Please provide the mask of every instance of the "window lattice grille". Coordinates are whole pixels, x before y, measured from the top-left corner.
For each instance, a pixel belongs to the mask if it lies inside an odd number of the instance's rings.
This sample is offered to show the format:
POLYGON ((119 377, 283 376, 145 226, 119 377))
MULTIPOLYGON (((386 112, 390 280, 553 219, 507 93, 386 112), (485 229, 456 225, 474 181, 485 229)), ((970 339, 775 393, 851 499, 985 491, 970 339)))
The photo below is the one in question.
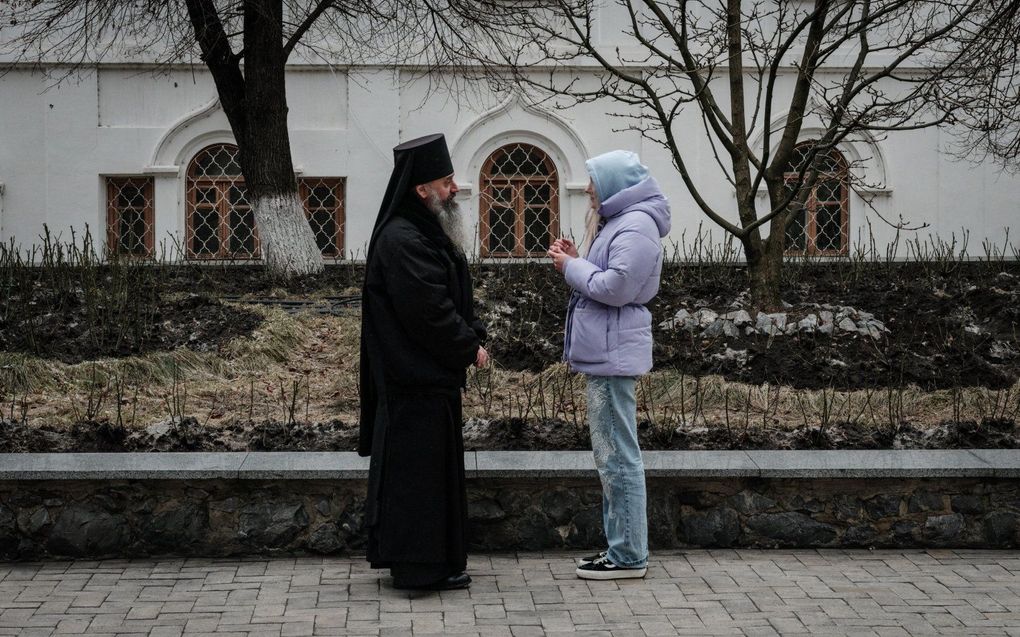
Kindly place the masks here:
POLYGON ((189 258, 200 259, 252 259, 259 257, 259 245, 253 210, 248 199, 238 158, 238 149, 235 145, 222 144, 205 148, 194 157, 188 169, 187 188, 187 253, 189 258))
POLYGON ((153 199, 153 181, 151 177, 108 177, 106 181, 107 191, 107 249, 114 255, 149 258, 153 255, 154 238, 153 219, 154 204, 153 199))
MULTIPOLYGON (((187 255, 193 259, 259 259, 259 240, 254 215, 242 175, 236 145, 222 144, 203 149, 194 158, 189 166, 187 184, 187 255)), ((319 248, 324 258, 338 259, 343 257, 344 237, 344 179, 332 177, 299 178, 299 196, 319 248)))
MULTIPOLYGON (((814 157, 815 167, 819 174, 813 186, 808 193, 803 205, 795 202, 791 204, 792 214, 786 229, 785 243, 786 253, 793 255, 842 255, 848 253, 849 221, 849 171, 847 161, 837 149, 831 149, 828 153, 814 157)), ((793 157, 785 170, 785 178, 788 191, 792 191, 800 178, 800 174, 808 161, 813 142, 802 142, 795 148, 793 157)))
POLYGON ((343 258, 345 221, 344 206, 344 181, 339 178, 301 178, 299 182, 299 194, 307 217, 316 239, 317 244, 324 258, 338 259, 343 258))
POLYGON ((559 234, 558 177, 555 165, 543 151, 529 144, 516 143, 501 147, 492 153, 483 165, 480 181, 480 233, 481 253, 482 257, 512 257, 543 256, 551 243, 559 234))

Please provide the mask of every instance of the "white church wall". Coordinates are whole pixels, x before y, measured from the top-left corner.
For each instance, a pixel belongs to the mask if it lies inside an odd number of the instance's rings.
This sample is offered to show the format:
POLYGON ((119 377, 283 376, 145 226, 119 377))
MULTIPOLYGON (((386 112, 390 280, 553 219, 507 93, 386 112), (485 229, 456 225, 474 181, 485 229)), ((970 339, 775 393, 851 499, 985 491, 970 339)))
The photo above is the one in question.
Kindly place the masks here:
MULTIPOLYGON (((977 165, 954 158, 949 148, 956 140, 949 131, 933 128, 908 132, 856 134, 838 145, 856 178, 849 200, 849 239, 852 245, 862 241, 867 246, 872 238, 883 257, 886 246, 900 240, 899 257, 906 256, 905 240, 928 240, 929 234, 947 242, 965 232, 970 234, 969 256, 983 255, 980 242, 987 237, 1003 237, 1003 227, 1016 225, 1020 180, 989 161, 977 165)), ((727 182, 715 156, 696 107, 690 106, 679 116, 673 129, 689 172, 702 197, 726 219, 737 222, 735 188, 727 182)), ((645 140, 643 156, 658 169, 660 180, 672 203, 674 225, 669 240, 679 242, 684 234, 688 243, 701 223, 703 233, 711 232, 714 243, 721 243, 727 234, 702 213, 672 164, 672 158, 663 147, 645 140)), ((811 139, 821 134, 821 120, 815 115, 806 119, 801 140, 811 139)), ((785 102, 792 88, 792 77, 783 77, 777 86, 777 105, 785 102)), ((761 152, 763 122, 756 122, 751 147, 761 152)), ((768 201, 763 190, 756 201, 760 215, 768 211, 768 201)), ((715 96, 720 103, 728 103, 729 93, 721 83, 715 96)), ((770 128, 776 132, 785 122, 786 113, 778 113, 770 128)), ((721 163, 729 167, 729 157, 719 148, 721 163)), ((777 133, 773 133, 772 148, 779 142, 777 133)), ((824 73, 818 82, 827 82, 824 73)))
POLYGON ((983 257, 982 242, 1002 243, 1005 227, 1016 226, 1020 180, 992 162, 975 163, 955 157, 953 151, 957 138, 947 131, 929 129, 920 131, 891 133, 880 142, 888 173, 889 192, 872 198, 873 211, 858 197, 854 198, 851 214, 851 239, 856 240, 860 233, 867 237, 870 229, 880 250, 897 241, 897 229, 891 225, 901 221, 907 229, 899 231, 898 258, 909 256, 904 242, 920 240, 922 244, 933 241, 951 242, 955 237, 957 253, 965 247, 969 257, 983 257), (963 236, 969 236, 969 242, 964 243, 963 236))
MULTIPOLYGON (((1017 221, 1020 217, 1020 190, 1017 186, 1018 176, 1005 171, 998 165, 990 161, 979 163, 955 157, 952 152, 942 152, 936 159, 936 178, 938 198, 937 219, 941 239, 948 241, 953 233, 959 243, 967 234, 968 250, 973 255, 983 256, 985 252, 981 244, 985 240, 1001 249, 1005 247, 1007 228, 1013 228, 1008 237, 1014 249, 1017 245, 1016 240, 1017 221)), ((956 140, 941 131, 938 137, 940 146, 945 148, 956 140)))
POLYGON ((13 237, 22 242, 26 236, 34 236, 37 227, 41 227, 40 218, 45 219, 45 206, 47 189, 46 160, 46 126, 47 110, 42 98, 37 95, 41 88, 39 81, 28 73, 16 72, 0 78, 0 182, 4 182, 2 209, 0 220, 0 241, 6 242, 13 237))
MULTIPOLYGON (((984 176, 985 189, 982 198, 985 216, 985 236, 989 238, 993 244, 999 246, 1007 256, 1015 257, 1020 247, 1020 226, 1020 188, 1017 188, 1018 174, 1006 172, 1000 167, 990 163, 984 163, 979 167, 984 176)), ((956 216, 962 216, 965 207, 958 212, 956 216)), ((957 162, 957 167, 961 164, 957 162)))
MULTIPOLYGON (((719 243, 725 234, 701 213, 663 148, 632 131, 614 132, 628 123, 606 114, 623 110, 625 106, 606 101, 564 108, 554 103, 535 107, 483 90, 451 97, 426 80, 392 69, 363 67, 348 75, 324 67, 302 67, 288 75, 292 154, 298 175, 345 177, 346 253, 362 259, 392 166, 392 146, 416 136, 438 131, 445 132, 454 155, 469 234, 477 240, 479 170, 487 155, 505 142, 527 142, 540 147, 552 157, 559 170, 561 233, 581 238, 586 207, 584 159, 618 147, 638 151, 671 200, 674 216, 671 241, 691 241, 699 226, 719 243)), ((185 171, 190 160, 206 144, 233 141, 208 75, 200 70, 179 69, 164 77, 136 67, 111 66, 50 88, 43 77, 19 69, 0 78, 0 181, 5 185, 0 206, 0 240, 32 244, 46 225, 67 240, 72 226, 80 233, 87 223, 98 242, 105 238, 105 175, 152 175, 155 184, 155 243, 183 240, 185 171)), ((944 149, 953 141, 947 132, 928 130, 846 142, 841 148, 851 161, 860 160, 870 182, 880 181, 879 188, 850 196, 850 241, 873 234, 880 250, 897 235, 880 217, 913 225, 928 224, 917 236, 936 235, 945 240, 965 229, 970 233, 970 254, 979 255, 983 239, 1001 242, 1005 228, 1016 225, 1020 180, 989 162, 976 165, 954 160, 944 149)), ((688 108, 674 129, 693 177, 706 199, 729 219, 736 220, 734 190, 721 175, 696 109, 688 108)), ((790 90, 785 79, 779 93, 790 90)))
POLYGON ((474 238, 474 247, 478 247, 479 201, 479 183, 482 166, 491 153, 507 144, 524 143, 536 146, 548 155, 556 165, 559 182, 560 231, 563 236, 582 238, 588 199, 584 191, 589 179, 583 164, 586 158, 617 148, 627 148, 640 152, 642 140, 636 133, 614 133, 601 105, 582 104, 566 109, 556 104, 532 104, 507 95, 497 95, 478 85, 455 96, 435 88, 429 80, 404 73, 401 77, 401 141, 432 132, 443 132, 447 137, 455 167, 465 221, 465 234, 474 238))
POLYGON ((165 128, 179 120, 182 114, 196 110, 208 102, 215 94, 215 88, 210 74, 201 67, 173 69, 167 72, 157 72, 150 68, 113 66, 101 68, 98 75, 97 97, 98 103, 98 126, 110 128, 165 128))
MULTIPOLYGON (((98 73, 85 72, 55 86, 41 74, 16 69, 0 79, 0 182, 5 183, 0 238, 6 242, 12 237, 26 248, 37 241, 45 226, 63 241, 70 241, 72 226, 80 238, 87 225, 98 249, 106 239, 106 176, 152 176, 154 184, 154 237, 158 256, 162 244, 172 256, 174 245, 183 245, 185 176, 189 160, 206 144, 234 142, 226 117, 218 105, 210 76, 200 69, 178 69, 166 74, 154 74, 148 68, 102 67, 98 73)), ((299 176, 347 177, 349 172, 348 97, 346 74, 324 69, 294 71, 288 76, 292 153, 299 176)))
POLYGON ((16 242, 27 246, 37 242, 45 227, 68 242, 72 226, 80 237, 87 224, 94 235, 101 228, 96 199, 97 188, 95 167, 97 147, 95 73, 82 74, 74 83, 66 83, 47 91, 47 81, 38 74, 16 71, 0 80, 0 130, 4 131, 0 143, 0 181, 6 181, 3 230, 4 241, 13 237, 16 242))

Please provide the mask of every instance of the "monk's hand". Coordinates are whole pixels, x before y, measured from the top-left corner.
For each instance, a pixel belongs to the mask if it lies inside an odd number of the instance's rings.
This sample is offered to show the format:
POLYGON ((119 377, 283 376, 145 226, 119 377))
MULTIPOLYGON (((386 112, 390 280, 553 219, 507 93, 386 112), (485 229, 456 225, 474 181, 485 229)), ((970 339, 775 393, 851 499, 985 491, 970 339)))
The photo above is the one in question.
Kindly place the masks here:
POLYGON ((476 356, 475 366, 479 368, 483 368, 487 366, 489 360, 489 356, 487 352, 483 346, 479 346, 476 356))

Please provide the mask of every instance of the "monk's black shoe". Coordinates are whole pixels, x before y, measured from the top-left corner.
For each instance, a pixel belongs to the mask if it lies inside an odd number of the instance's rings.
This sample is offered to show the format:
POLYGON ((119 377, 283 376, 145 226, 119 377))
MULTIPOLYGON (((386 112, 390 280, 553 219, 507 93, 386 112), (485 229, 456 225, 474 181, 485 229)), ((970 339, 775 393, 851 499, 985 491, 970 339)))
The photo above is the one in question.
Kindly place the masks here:
POLYGON ((445 578, 436 582, 424 585, 405 586, 394 584, 394 588, 404 590, 414 590, 433 591, 454 590, 468 588, 472 580, 468 574, 464 573, 459 573, 445 578))
POLYGON ((472 581, 470 576, 465 573, 459 573, 448 577, 429 588, 432 590, 452 590, 468 588, 472 581))

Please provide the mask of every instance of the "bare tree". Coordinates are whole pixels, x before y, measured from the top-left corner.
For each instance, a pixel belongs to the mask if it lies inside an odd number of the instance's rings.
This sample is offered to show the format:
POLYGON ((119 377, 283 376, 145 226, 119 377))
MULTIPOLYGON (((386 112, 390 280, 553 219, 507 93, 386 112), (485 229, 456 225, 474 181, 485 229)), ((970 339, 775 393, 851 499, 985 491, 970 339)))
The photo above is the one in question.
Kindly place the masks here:
POLYGON ((374 31, 389 22, 379 3, 368 0, 286 0, 240 0, 227 1, 191 0, 122 2, 118 0, 13 0, 0 9, 0 27, 13 35, 0 38, 0 47, 6 48, 10 60, 0 72, 19 64, 57 62, 62 77, 88 69, 112 55, 156 61, 160 65, 201 60, 210 71, 221 103, 239 149, 239 162, 253 211, 266 264, 273 272, 290 277, 322 270, 322 258, 299 200, 290 149, 284 67, 294 51, 302 47, 315 56, 331 55, 346 63, 371 52, 374 31))
POLYGON ((533 99, 571 103, 610 99, 624 106, 616 113, 625 128, 667 148, 675 167, 702 213, 740 242, 747 261, 753 302, 762 309, 780 304, 780 278, 790 218, 802 209, 833 148, 862 135, 921 129, 949 122, 964 102, 931 106, 944 95, 943 87, 967 75, 960 62, 984 36, 1002 22, 1009 1, 998 0, 618 0, 625 24, 599 24, 600 3, 594 0, 536 0, 524 3, 460 0, 422 0, 426 11, 417 18, 442 22, 435 28, 449 56, 473 63, 473 69, 491 80, 520 88, 533 99), (694 109, 710 141, 718 169, 736 192, 735 210, 721 209, 706 198, 703 185, 692 177, 689 136, 677 128, 687 110, 694 109), (810 122, 812 144, 805 150, 801 133, 810 122))
POLYGON ((938 104, 951 106, 960 137, 960 155, 982 160, 993 159, 1012 171, 1020 170, 1020 0, 1012 0, 1001 7, 1001 20, 991 25, 976 44, 962 51, 960 66, 967 73, 960 74, 943 89, 943 100, 938 104))

